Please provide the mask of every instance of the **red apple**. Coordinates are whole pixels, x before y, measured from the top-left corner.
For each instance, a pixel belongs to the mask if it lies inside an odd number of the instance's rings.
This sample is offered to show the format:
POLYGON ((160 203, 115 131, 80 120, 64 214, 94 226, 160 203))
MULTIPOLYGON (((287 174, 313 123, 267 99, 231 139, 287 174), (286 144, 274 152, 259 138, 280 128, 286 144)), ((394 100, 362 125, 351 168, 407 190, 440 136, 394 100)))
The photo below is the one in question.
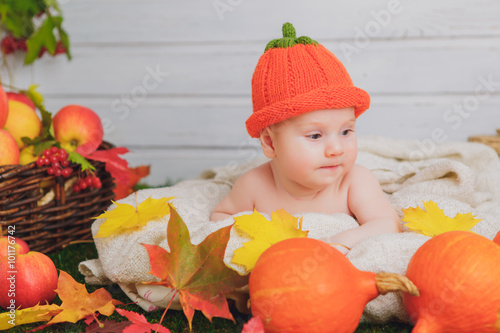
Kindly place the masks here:
POLYGON ((42 304, 53 301, 56 296, 55 288, 57 288, 58 276, 57 270, 51 259, 43 253, 32 251, 26 254, 10 255, 0 258, 0 306, 7 310, 32 307, 39 303, 42 304))
POLYGON ((10 254, 24 254, 29 253, 30 249, 27 243, 21 239, 16 237, 10 236, 2 236, 0 239, 0 258, 1 258, 10 254))
POLYGON ((3 129, 0 129, 0 165, 19 164, 19 149, 15 139, 9 132, 3 129))
POLYGON ((12 93, 8 93, 8 98, 9 112, 6 124, 5 125, 5 129, 10 132, 17 142, 19 149, 22 149, 25 145, 22 140, 22 137, 28 137, 32 139, 40 135, 42 128, 42 123, 35 110, 33 102, 23 94, 12 93))
POLYGON ((18 101, 25 104, 29 106, 35 111, 36 109, 35 105, 31 99, 27 96, 24 94, 18 93, 8 92, 6 93, 8 100, 11 100, 18 101))
POLYGON ((98 115, 90 109, 79 105, 70 105, 64 107, 56 113, 53 119, 53 126, 55 139, 61 143, 61 147, 65 149, 69 152, 73 152, 79 147, 78 152, 83 155, 91 153, 101 144, 104 134, 102 123, 98 115))
POLYGON ((8 99, 6 94, 2 87, 0 85, 0 128, 4 127, 6 123, 8 115, 8 99))

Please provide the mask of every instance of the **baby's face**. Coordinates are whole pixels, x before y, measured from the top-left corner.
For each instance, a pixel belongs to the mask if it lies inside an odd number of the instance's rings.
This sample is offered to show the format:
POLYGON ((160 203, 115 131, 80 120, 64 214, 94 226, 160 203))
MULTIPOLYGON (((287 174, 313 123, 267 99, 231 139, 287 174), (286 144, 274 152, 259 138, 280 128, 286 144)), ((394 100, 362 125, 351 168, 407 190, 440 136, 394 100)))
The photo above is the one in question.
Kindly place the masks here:
POLYGON ((355 130, 355 117, 354 108, 337 109, 317 110, 300 115, 273 126, 271 130, 276 157, 273 159, 280 173, 287 178, 307 187, 320 187, 333 184, 340 180, 351 168, 354 164, 357 156, 357 142, 355 130))

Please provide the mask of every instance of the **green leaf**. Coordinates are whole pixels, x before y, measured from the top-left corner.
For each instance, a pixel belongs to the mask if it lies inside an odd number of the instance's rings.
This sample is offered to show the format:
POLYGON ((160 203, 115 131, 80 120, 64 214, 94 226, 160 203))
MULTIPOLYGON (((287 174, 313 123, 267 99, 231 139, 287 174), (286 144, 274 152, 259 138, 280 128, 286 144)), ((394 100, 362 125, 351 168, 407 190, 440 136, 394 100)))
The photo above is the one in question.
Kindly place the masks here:
POLYGON ((43 1, 33 0, 28 0, 20 1, 16 0, 12 1, 6 1, 9 2, 13 11, 27 17, 32 17, 46 10, 47 7, 43 1))
POLYGON ((27 1, 10 0, 10 1, 3 0, 0 8, 1 20, 7 30, 11 32, 16 38, 28 38, 35 30, 33 22, 33 17, 39 13, 45 11, 47 7, 45 5, 42 1, 33 0, 27 1))
POLYGON ((57 141, 53 140, 48 140, 50 141, 45 141, 37 143, 34 144, 34 154, 38 156, 42 154, 44 150, 49 148, 53 146, 60 148, 60 144, 57 141))
POLYGON ((67 34, 62 28, 62 12, 57 0, 0 0, 0 29, 5 31, 7 35, 11 35, 18 40, 25 40, 27 44, 27 52, 25 58, 25 64, 31 64, 38 58, 42 50, 47 50, 50 54, 55 55, 58 43, 58 38, 65 49, 68 59, 72 59, 69 50, 69 39, 67 34))
POLYGON ((43 21, 38 30, 29 37, 26 43, 27 45, 27 52, 24 61, 25 64, 30 64, 34 62, 38 57, 43 47, 44 47, 52 54, 54 54, 57 46, 57 40, 54 34, 54 29, 56 25, 62 23, 62 17, 58 16, 52 17, 49 16, 43 21))
POLYGON ((76 152, 73 152, 69 153, 68 160, 81 166, 81 170, 82 172, 88 169, 93 170, 95 170, 95 167, 86 159, 81 155, 75 151, 76 152))
POLYGON ((72 56, 71 58, 70 47, 69 38, 65 30, 61 28, 58 29, 59 33, 59 36, 62 44, 66 50, 66 52, 68 60, 71 60, 72 56))
POLYGON ((59 10, 58 4, 56 0, 43 0, 43 3, 48 7, 53 7, 57 10, 59 10))
POLYGON ((27 146, 33 144, 36 139, 38 139, 38 137, 34 139, 32 139, 28 137, 24 136, 25 137, 21 137, 21 141, 27 146))
POLYGON ((44 102, 44 99, 42 94, 37 91, 38 85, 35 85, 33 84, 29 86, 28 91, 23 92, 26 93, 28 96, 40 110, 41 107, 39 106, 43 106, 44 102))
POLYGON ((37 90, 38 85, 30 85, 27 91, 20 91, 25 94, 32 100, 35 105, 39 110, 41 114, 42 120, 42 125, 43 129, 41 135, 42 138, 49 139, 53 139, 54 137, 53 129, 52 124, 52 114, 45 109, 44 102, 44 98, 42 94, 37 90))

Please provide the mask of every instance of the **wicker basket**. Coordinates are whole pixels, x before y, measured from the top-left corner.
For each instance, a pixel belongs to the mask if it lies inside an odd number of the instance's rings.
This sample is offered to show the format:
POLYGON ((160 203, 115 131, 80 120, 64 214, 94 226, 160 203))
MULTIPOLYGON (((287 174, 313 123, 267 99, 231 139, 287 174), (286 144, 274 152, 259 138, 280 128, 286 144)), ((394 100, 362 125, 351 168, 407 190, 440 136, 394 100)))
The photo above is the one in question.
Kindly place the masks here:
POLYGON ((488 145, 494 149, 495 149, 498 154, 500 155, 500 129, 497 129, 497 136, 476 136, 470 137, 469 136, 468 141, 482 143, 488 145))
MULTIPOLYGON (((90 161, 96 169, 94 172, 101 180, 103 186, 99 189, 92 188, 78 193, 72 192, 72 186, 76 181, 81 166, 71 163, 73 174, 68 178, 51 176, 46 173, 48 166, 38 167, 33 163, 26 165, 10 165, 0 166, 0 222, 5 232, 9 227, 13 235, 27 242, 31 250, 46 253, 60 249, 71 242, 75 241, 92 239, 90 228, 94 217, 100 214, 110 205, 113 198, 114 180, 106 170, 104 163, 96 161, 90 161)), ((99 149, 109 149, 113 146, 108 143, 103 143, 99 149)))

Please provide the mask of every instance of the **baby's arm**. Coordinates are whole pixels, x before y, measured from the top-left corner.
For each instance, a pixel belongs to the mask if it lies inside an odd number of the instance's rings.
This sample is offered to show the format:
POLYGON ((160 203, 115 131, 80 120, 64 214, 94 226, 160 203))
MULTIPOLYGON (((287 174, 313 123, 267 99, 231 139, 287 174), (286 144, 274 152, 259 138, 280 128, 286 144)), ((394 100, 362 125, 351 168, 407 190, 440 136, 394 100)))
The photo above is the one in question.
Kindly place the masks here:
MULTIPOLYGON (((347 230, 336 235, 328 240, 329 243, 340 243, 350 248, 357 243, 362 240, 375 235, 390 233, 396 233, 401 231, 401 222, 395 210, 385 195, 374 175, 367 169, 363 167, 355 165, 352 171, 349 188, 348 199, 349 208, 356 218, 361 227, 347 230)), ((347 252, 347 249, 340 249, 343 253, 347 252)))
POLYGON ((252 186, 252 173, 245 173, 236 180, 231 191, 214 209, 210 217, 211 221, 220 221, 240 212, 248 211, 252 211, 254 206, 250 195, 253 193, 252 186))

